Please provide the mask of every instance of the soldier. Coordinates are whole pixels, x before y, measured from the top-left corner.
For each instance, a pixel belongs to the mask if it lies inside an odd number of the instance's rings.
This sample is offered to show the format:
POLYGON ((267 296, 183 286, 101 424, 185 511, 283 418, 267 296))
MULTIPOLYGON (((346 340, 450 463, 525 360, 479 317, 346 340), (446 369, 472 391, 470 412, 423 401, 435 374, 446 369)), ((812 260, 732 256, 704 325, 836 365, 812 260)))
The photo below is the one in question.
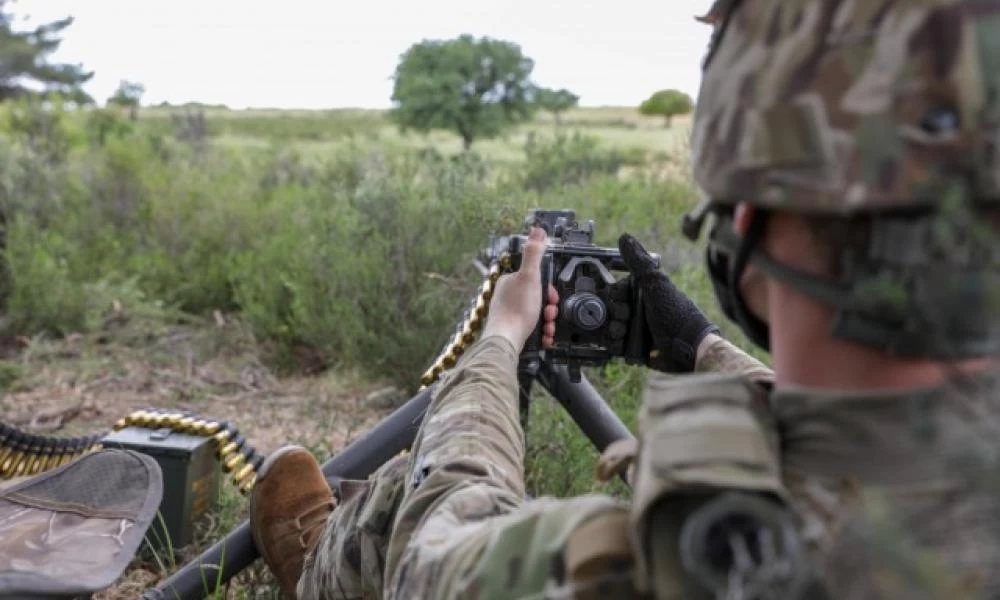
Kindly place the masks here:
MULTIPOLYGON (((786 598, 994 598, 1000 596, 1000 435, 1000 309, 1000 129, 1000 1, 925 0, 921 1, 719 0, 706 19, 716 28, 706 57, 692 140, 695 177, 707 198, 684 222, 691 238, 712 215, 706 263, 724 312, 773 357, 774 373, 726 342, 692 302, 654 267, 636 239, 623 235, 619 246, 649 303, 648 323, 657 348, 648 366, 686 378, 652 374, 644 394, 638 447, 609 449, 602 464, 605 475, 628 465, 634 498, 626 504, 599 495, 523 502, 523 436, 517 416, 517 356, 543 305, 537 271, 545 236, 533 231, 520 272, 500 279, 483 336, 442 380, 409 456, 391 462, 365 482, 346 482, 332 495, 314 459, 300 448, 286 448, 267 459, 254 492, 250 519, 258 547, 286 593, 299 598, 786 598)), ((545 300, 546 336, 552 337, 557 297, 545 300)))

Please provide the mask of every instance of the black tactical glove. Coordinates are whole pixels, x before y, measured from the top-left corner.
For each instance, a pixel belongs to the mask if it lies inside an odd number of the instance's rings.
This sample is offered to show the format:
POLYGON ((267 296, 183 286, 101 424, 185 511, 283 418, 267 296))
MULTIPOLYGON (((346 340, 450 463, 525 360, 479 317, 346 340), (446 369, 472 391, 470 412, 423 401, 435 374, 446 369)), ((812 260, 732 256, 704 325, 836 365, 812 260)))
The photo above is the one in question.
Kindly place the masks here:
POLYGON ((634 237, 626 233, 619 238, 619 249, 623 260, 644 296, 643 302, 646 321, 653 340, 654 349, 648 361, 648 367, 668 373, 688 373, 694 371, 697 347, 708 334, 719 332, 719 328, 709 321, 693 301, 677 288, 664 273, 657 268, 653 259, 634 237))

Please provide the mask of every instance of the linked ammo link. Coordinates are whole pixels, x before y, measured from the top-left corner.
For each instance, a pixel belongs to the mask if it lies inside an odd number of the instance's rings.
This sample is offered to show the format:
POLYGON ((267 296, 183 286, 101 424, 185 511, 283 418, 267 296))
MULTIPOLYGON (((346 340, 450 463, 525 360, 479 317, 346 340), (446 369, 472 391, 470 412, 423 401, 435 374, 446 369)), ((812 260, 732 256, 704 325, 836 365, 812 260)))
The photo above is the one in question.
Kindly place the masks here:
POLYGON ((472 343, 476 341, 488 314, 490 302, 497 282, 502 275, 512 272, 512 261, 509 254, 504 254, 491 265, 478 294, 457 328, 456 334, 446 345, 433 364, 422 376, 420 390, 424 389, 438 380, 443 372, 451 368, 457 363, 458 359, 472 343))

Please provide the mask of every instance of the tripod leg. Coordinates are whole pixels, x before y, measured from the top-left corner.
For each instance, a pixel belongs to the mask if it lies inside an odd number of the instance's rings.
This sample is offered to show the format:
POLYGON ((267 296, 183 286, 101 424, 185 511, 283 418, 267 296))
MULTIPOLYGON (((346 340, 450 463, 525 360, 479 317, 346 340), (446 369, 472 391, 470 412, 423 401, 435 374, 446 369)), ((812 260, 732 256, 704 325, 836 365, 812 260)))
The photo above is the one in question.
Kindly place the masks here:
POLYGON ((634 437, 626 426, 586 378, 582 377, 580 382, 572 383, 566 366, 552 365, 546 361, 541 361, 538 373, 538 381, 567 411, 586 436, 601 453, 614 441, 634 437))

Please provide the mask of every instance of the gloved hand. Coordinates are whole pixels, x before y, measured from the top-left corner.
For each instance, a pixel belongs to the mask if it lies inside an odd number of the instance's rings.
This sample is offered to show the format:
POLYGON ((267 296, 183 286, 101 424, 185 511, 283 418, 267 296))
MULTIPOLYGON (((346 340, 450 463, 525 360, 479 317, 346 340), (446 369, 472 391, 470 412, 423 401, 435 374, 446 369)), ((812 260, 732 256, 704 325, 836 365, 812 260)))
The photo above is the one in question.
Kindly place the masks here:
POLYGON ((653 259, 634 237, 626 233, 619 238, 619 249, 623 260, 631 272, 629 277, 633 278, 643 292, 645 317, 653 340, 654 349, 648 361, 649 367, 668 373, 689 373, 694 370, 697 347, 709 333, 719 333, 718 327, 709 321, 693 301, 675 286, 665 274, 656 267, 653 259))

